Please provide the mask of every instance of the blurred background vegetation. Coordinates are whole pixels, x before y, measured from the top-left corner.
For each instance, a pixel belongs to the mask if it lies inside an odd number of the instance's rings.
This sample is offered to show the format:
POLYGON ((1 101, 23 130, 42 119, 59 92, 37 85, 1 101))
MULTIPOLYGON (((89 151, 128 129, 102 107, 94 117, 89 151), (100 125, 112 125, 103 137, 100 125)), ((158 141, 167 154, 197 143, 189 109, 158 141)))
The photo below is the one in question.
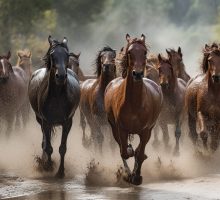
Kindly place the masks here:
MULTIPOLYGON (((124 35, 128 32, 132 34, 140 34, 143 32, 151 42, 151 46, 155 46, 154 50, 158 50, 163 46, 174 43, 165 41, 167 37, 167 40, 174 40, 175 45, 186 45, 190 42, 195 44, 199 39, 206 40, 199 43, 205 43, 209 40, 218 39, 220 32, 220 17, 219 12, 220 4, 220 0, 122 0, 23 0, 0 0, 0 28, 1 32, 0 39, 0 55, 11 49, 13 57, 12 60, 14 65, 16 61, 16 51, 19 49, 29 48, 32 52, 34 65, 40 65, 40 59, 44 54, 48 47, 47 38, 49 34, 61 40, 65 35, 69 40, 71 50, 78 51, 97 51, 98 47, 104 44, 109 44, 115 48, 120 48, 124 43, 124 35), (177 41, 187 39, 188 43, 178 42, 177 41), (173 36, 166 36, 172 31, 173 36), (87 48, 91 45, 96 48, 87 48), (203 35, 209 35, 204 38, 203 35)), ((86 52, 87 57, 92 53, 86 52)), ((87 61, 82 64, 87 64, 87 61)))

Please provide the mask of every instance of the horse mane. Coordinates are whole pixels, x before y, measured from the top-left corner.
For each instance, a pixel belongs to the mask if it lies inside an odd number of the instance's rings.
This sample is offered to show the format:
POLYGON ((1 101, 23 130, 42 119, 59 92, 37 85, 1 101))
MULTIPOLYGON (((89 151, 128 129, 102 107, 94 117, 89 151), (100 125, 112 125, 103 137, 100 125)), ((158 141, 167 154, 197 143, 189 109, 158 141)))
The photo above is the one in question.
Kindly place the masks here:
POLYGON ((58 45, 59 46, 63 47, 69 52, 68 46, 62 42, 56 41, 58 40, 53 40, 53 43, 50 45, 48 50, 44 57, 42 59, 45 63, 46 68, 49 70, 50 70, 51 63, 50 56, 50 55, 58 45))
POLYGON ((103 47, 99 52, 98 50, 98 53, 95 60, 95 65, 94 63, 95 67, 95 73, 93 74, 96 74, 98 78, 101 74, 101 67, 102 69, 101 59, 102 53, 107 51, 114 52, 115 54, 115 50, 108 46, 103 47))
POLYGON ((119 56, 118 60, 120 60, 120 69, 119 69, 122 74, 122 76, 124 79, 127 75, 127 68, 129 67, 128 64, 128 59, 127 52, 129 48, 132 44, 137 43, 143 45, 146 49, 148 52, 148 45, 144 42, 143 41, 143 40, 136 38, 131 39, 127 44, 126 47, 122 48, 119 56))
POLYGON ((203 48, 203 57, 202 61, 201 66, 200 66, 203 73, 206 73, 208 70, 208 59, 211 53, 213 53, 219 56, 220 56, 220 45, 215 42, 214 41, 211 45, 207 45, 206 43, 205 48, 203 48))
MULTIPOLYGON (((160 54, 162 59, 163 64, 164 63, 165 63, 169 64, 172 68, 172 65, 169 59, 169 58, 166 57, 160 54)), ((160 62, 158 59, 158 65, 156 65, 157 69, 160 67, 160 62)))

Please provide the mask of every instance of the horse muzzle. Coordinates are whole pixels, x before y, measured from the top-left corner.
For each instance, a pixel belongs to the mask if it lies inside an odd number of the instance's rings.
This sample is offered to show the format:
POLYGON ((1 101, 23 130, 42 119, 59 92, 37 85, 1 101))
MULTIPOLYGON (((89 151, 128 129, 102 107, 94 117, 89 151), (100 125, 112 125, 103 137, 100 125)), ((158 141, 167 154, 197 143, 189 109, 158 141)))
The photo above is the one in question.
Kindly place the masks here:
POLYGON ((212 75, 212 79, 214 83, 220 83, 220 75, 212 75))
POLYGON ((132 75, 135 81, 139 81, 143 79, 142 78, 144 77, 144 72, 142 71, 140 72, 136 72, 134 69, 132 72, 132 75))
POLYGON ((10 78, 8 77, 3 76, 5 77, 0 77, 0 83, 4 83, 10 78))
POLYGON ((164 89, 169 89, 169 83, 160 83, 160 84, 163 90, 164 89))
POLYGON ((60 85, 65 84, 67 77, 67 73, 60 75, 57 73, 56 72, 55 77, 56 83, 60 85))

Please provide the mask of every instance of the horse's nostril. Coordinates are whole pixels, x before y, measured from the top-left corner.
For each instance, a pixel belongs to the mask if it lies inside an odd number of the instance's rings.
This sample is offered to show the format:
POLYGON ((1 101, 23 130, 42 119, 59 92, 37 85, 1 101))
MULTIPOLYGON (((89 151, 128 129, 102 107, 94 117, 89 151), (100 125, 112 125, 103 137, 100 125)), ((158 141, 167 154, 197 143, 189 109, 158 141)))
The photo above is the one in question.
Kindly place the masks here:
POLYGON ((58 72, 57 74, 56 72, 55 76, 58 80, 59 77, 58 72))
POLYGON ((67 78, 67 74, 65 74, 65 78, 67 78))
POLYGON ((134 77, 136 74, 136 73, 133 69, 132 74, 134 77))

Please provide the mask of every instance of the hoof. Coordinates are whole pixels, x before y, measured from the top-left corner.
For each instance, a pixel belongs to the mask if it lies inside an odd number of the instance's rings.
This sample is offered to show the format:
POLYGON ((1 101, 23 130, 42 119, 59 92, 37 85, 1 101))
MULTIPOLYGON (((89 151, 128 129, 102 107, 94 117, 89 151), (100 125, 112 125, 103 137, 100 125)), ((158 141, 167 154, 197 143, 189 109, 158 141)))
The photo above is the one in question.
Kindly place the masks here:
POLYGON ((41 171, 52 172, 54 169, 54 162, 52 161, 45 161, 43 158, 37 157, 35 159, 38 165, 37 167, 39 171, 41 171))
POLYGON ((133 148, 131 144, 129 144, 127 148, 127 153, 129 157, 133 157, 135 153, 134 152, 133 148))
POLYGON ((63 172, 58 171, 55 176, 55 177, 59 179, 63 179, 65 177, 65 173, 63 172))
POLYGON ((142 183, 142 176, 132 175, 130 181, 131 184, 136 185, 141 185, 142 183))

